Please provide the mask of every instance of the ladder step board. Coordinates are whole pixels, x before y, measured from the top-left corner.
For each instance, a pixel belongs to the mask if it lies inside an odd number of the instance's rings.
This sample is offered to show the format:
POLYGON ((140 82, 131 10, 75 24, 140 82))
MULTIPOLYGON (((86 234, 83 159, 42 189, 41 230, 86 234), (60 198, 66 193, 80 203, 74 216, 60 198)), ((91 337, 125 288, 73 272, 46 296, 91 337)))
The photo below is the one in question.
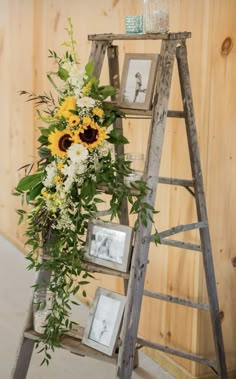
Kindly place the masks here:
MULTIPOLYGON (((69 333, 64 335, 61 339, 60 343, 60 347, 82 357, 88 357, 116 364, 117 358, 117 354, 111 357, 97 350, 93 349, 86 345, 82 344, 82 340, 84 331, 84 327, 78 327, 74 329, 69 333)), ((28 339, 32 340, 36 342, 39 339, 40 335, 33 330, 29 330, 24 333, 24 336, 28 339)))
POLYGON ((191 38, 191 32, 179 32, 177 33, 168 33, 162 34, 158 33, 133 34, 114 34, 110 33, 100 34, 94 34, 88 35, 88 40, 91 41, 104 41, 125 40, 175 40, 191 38))
POLYGON ((191 250, 193 251, 197 251, 201 252, 202 250, 200 245, 198 245, 190 243, 186 243, 182 241, 166 239, 161 238, 161 244, 164 245, 176 247, 183 249, 191 250))
MULTIPOLYGON (((152 117, 152 111, 144 110, 140 110, 124 108, 120 108, 122 112, 123 112, 126 114, 127 118, 137 119, 148 118, 146 119, 151 119, 152 117)), ((167 117, 172 118, 185 118, 185 116, 184 111, 170 110, 168 110, 167 113, 167 117)))
POLYGON ((194 180, 180 179, 176 178, 160 177, 159 176, 158 183, 164 184, 175 185, 187 187, 193 187, 194 185, 194 180))
POLYGON ((217 368, 216 361, 214 360, 210 360, 199 355, 194 354, 190 353, 177 349, 164 345, 163 345, 146 340, 138 337, 137 341, 141 346, 145 346, 162 351, 166 353, 174 355, 194 361, 208 366, 213 369, 216 374, 217 372, 217 368))
MULTIPOLYGON (((164 231, 160 232, 159 233, 160 238, 163 238, 168 237, 175 234, 187 231, 203 228, 208 227, 208 222, 206 221, 202 221, 198 222, 189 224, 181 225, 176 226, 164 231)), ((150 242, 154 242, 156 236, 152 235, 150 237, 150 242)))
POLYGON ((125 279, 128 279, 129 277, 129 273, 127 273, 116 270, 103 266, 98 265, 93 263, 83 262, 83 263, 82 267, 86 270, 87 270, 91 273, 97 272, 98 273, 104 274, 121 277, 125 279))
MULTIPOLYGON (((82 265, 83 269, 88 271, 92 273, 96 272, 98 273, 121 277, 124 279, 128 279, 129 277, 129 273, 123 272, 107 267, 95 264, 96 263, 86 262, 88 261, 82 263, 82 265)), ((51 259, 50 258, 50 256, 46 254, 44 254, 41 256, 44 261, 51 259)))
POLYGON ((163 293, 158 293, 148 290, 144 290, 144 295, 150 297, 161 300, 167 301, 173 303, 190 307, 204 310, 208 311, 209 309, 209 305, 207 304, 197 302, 181 298, 176 297, 171 295, 161 294, 163 293))

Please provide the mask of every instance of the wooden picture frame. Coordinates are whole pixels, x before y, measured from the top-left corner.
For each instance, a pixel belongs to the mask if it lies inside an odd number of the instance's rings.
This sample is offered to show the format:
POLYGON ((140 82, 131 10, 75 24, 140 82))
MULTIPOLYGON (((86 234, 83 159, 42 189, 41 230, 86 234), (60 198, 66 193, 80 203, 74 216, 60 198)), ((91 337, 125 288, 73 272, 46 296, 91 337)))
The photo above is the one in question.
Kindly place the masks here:
POLYGON ((133 229, 129 226, 93 219, 89 221, 87 236, 84 258, 83 260, 123 272, 128 272, 130 263, 131 251, 133 236, 133 229))
POLYGON ((155 85, 155 78, 157 66, 158 58, 158 54, 128 53, 125 56, 124 64, 122 74, 120 90, 118 98, 118 106, 125 108, 150 110, 152 105, 153 93, 155 85))
POLYGON ((112 356, 114 353, 117 346, 117 342, 126 301, 126 296, 98 287, 95 296, 93 303, 92 303, 83 336, 82 343, 106 354, 112 356))

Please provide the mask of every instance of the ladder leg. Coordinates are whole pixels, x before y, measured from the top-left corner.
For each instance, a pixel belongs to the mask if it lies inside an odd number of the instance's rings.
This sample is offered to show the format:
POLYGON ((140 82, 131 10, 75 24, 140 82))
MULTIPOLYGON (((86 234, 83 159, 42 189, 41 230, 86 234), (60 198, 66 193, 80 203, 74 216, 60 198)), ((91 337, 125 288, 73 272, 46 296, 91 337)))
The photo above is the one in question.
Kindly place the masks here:
MULTIPOLYGON (((145 228, 142 224, 137 230, 136 235, 133 254, 130 275, 128 292, 123 324, 121 335, 121 345, 119 350, 117 370, 117 378, 124 379, 130 379, 132 374, 133 365, 141 307, 142 301, 149 246, 149 240, 152 225, 150 220, 145 228)), ((160 78, 158 85, 158 94, 157 103, 154 112, 154 117, 149 140, 150 142, 145 171, 145 177, 148 185, 151 190, 144 200, 151 205, 154 206, 161 158, 161 154, 163 142, 168 105, 174 59, 176 51, 176 45, 178 41, 162 41, 161 56, 161 61, 159 62, 160 78)))
MULTIPOLYGON (((31 299, 26 321, 20 343, 15 366, 13 368, 11 375, 11 379, 24 379, 26 378, 32 355, 35 341, 28 339, 24 336, 24 332, 30 329, 33 329, 33 309, 32 307, 33 303, 33 299, 31 299)), ((50 282, 51 272, 43 270, 38 273, 37 284, 46 284, 46 285, 50 282)))
POLYGON ((109 46, 110 42, 106 41, 93 41, 92 43, 92 47, 89 59, 90 62, 91 60, 94 64, 94 71, 93 73, 95 77, 99 78, 101 72, 105 54, 106 52, 107 47, 109 46))
MULTIPOLYGON (((186 45, 183 42, 177 49, 177 58, 180 82, 185 118, 188 142, 193 178, 195 178, 195 184, 194 184, 197 212, 199 221, 207 221, 207 214, 204 191, 203 182, 198 145, 192 97, 189 71, 187 57, 186 45)), ((209 228, 208 226, 200 229, 200 235, 205 273, 210 309, 213 333, 219 378, 227 379, 227 374, 224 348, 221 324, 217 293, 214 269, 209 228)))
MULTIPOLYGON (((118 50, 118 46, 112 45, 107 49, 110 84, 115 88, 120 89, 120 75, 119 71, 118 50)), ((120 220, 119 220, 121 224, 125 225, 129 225, 128 200, 124 199, 122 203, 120 220)), ((118 129, 123 136, 123 124, 121 118, 117 118, 113 124, 114 128, 118 129)), ((116 156, 124 155, 124 145, 115 145, 115 152, 116 156)), ((128 284, 128 280, 124 278, 123 282, 124 286, 124 293, 127 294, 128 284)), ((112 100, 117 100, 117 95, 112 96, 112 100)))
POLYGON ((34 346, 34 341, 23 337, 21 341, 21 345, 19 353, 17 360, 16 365, 13 370, 11 378, 14 379, 25 379, 27 376, 28 369, 30 364, 32 354, 34 346))

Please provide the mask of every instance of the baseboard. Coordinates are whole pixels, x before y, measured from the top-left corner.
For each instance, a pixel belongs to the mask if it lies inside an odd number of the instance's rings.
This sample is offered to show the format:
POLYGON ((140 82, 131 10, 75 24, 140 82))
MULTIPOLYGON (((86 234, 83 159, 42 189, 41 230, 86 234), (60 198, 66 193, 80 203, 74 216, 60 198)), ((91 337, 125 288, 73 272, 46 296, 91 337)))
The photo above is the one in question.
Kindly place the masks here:
MULTIPOLYGON (((152 359, 158 363, 160 367, 161 367, 165 370, 176 379, 217 379, 217 375, 213 373, 204 374, 199 376, 196 376, 192 374, 172 359, 167 354, 147 347, 143 347, 142 350, 144 352, 152 359)), ((236 369, 233 369, 228 371, 228 379, 236 379, 236 369)))

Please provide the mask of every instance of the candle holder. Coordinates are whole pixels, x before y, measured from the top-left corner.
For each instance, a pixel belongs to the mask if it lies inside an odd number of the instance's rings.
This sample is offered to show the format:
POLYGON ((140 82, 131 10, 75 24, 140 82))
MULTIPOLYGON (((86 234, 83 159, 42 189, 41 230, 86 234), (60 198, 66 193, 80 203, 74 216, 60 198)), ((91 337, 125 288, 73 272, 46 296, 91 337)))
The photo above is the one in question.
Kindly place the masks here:
POLYGON ((33 319, 34 329, 37 333, 42 334, 44 333, 47 316, 48 316, 51 310, 52 302, 52 292, 51 292, 46 289, 39 289, 34 292, 33 303, 33 319))
POLYGON ((144 0, 144 29, 145 33, 167 33, 169 30, 169 11, 168 0, 144 0))
POLYGON ((130 167, 132 171, 132 172, 127 175, 124 179, 124 183, 128 186, 130 186, 132 181, 133 182, 134 182, 138 180, 142 180, 143 179, 144 167, 144 154, 140 153, 129 153, 125 154, 125 159, 128 161, 130 161, 130 167))
POLYGON ((126 16, 126 33, 129 34, 142 34, 143 32, 143 16, 126 16))

